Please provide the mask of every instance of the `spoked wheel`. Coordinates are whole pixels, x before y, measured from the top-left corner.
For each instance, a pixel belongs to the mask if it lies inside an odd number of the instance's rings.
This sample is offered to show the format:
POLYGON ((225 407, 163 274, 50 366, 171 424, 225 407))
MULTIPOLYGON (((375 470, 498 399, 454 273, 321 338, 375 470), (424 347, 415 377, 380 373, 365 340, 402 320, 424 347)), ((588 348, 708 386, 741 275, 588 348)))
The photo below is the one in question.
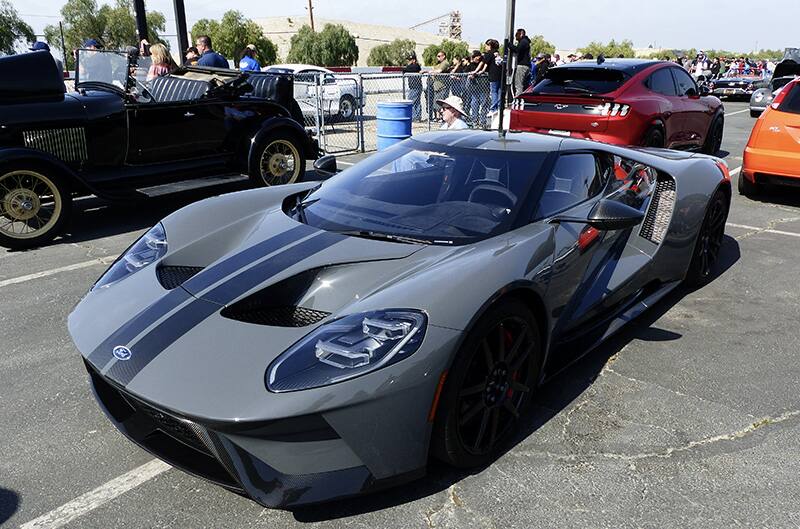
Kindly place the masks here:
POLYGON ((704 221, 699 232, 695 249, 686 278, 686 284, 695 287, 705 285, 712 277, 712 272, 719 258, 723 241, 725 225, 728 213, 728 201, 723 191, 717 191, 709 203, 704 221))
POLYGON ((529 404, 538 379, 541 357, 538 326, 528 308, 518 300, 509 300, 491 309, 478 323, 455 360, 445 388, 437 415, 433 443, 433 453, 445 462, 458 467, 480 466, 488 463, 518 426, 518 420, 529 404))
POLYGON ((71 210, 71 196, 60 179, 53 175, 47 175, 45 170, 17 167, 0 170, 0 244, 8 248, 19 249, 34 247, 53 239, 59 232, 71 210))
POLYGON ((301 150, 297 144, 295 139, 287 135, 279 134, 266 139, 261 145, 257 160, 256 174, 251 174, 251 178, 256 185, 267 186, 293 183, 298 181, 305 171, 305 162, 301 154, 301 150))

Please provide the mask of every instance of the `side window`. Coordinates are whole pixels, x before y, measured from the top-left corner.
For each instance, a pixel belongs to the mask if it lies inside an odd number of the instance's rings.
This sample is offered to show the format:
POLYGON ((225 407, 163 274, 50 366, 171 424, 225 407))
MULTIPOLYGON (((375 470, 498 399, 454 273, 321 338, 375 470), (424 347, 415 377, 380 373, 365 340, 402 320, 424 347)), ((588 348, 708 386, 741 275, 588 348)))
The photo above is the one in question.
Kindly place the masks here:
POLYGON ((678 95, 683 96, 688 94, 690 89, 696 94, 697 92, 697 88, 694 81, 687 72, 676 68, 670 68, 675 78, 676 83, 678 87, 678 95))
POLYGON ((654 92, 667 96, 673 96, 677 95, 672 75, 670 73, 670 69, 666 68, 661 68, 652 74, 648 79, 648 88, 654 92))
POLYGON ((326 84, 336 84, 336 81, 335 77, 331 74, 325 74, 324 77, 323 83, 326 84))
POLYGON ((657 171, 653 168, 637 162, 614 155, 612 175, 609 181, 606 192, 607 198, 619 201, 634 208, 644 211, 649 203, 649 199, 656 184, 657 178, 657 171))
POLYGON ((536 214, 537 218, 547 217, 580 203, 600 192, 605 182, 597 159, 593 154, 585 153, 562 155, 557 161, 554 168, 547 181, 536 214))

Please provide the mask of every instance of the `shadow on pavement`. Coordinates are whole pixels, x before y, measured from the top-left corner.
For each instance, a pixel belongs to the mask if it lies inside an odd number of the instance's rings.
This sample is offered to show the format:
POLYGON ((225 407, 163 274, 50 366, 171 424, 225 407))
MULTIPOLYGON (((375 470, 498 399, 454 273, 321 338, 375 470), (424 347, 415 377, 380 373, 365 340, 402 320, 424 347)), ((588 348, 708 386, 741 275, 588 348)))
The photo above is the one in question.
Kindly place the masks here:
MULTIPOLYGON (((522 421, 519 433, 510 440, 500 456, 510 451, 576 400, 593 384, 610 358, 634 340, 662 342, 681 339, 680 334, 653 326, 655 322, 693 290, 679 286, 645 313, 625 327, 617 334, 553 377, 539 389, 531 411, 522 421)), ((487 467, 467 471, 455 469, 432 460, 429 464, 427 475, 422 479, 387 490, 359 497, 297 509, 291 512, 298 522, 316 522, 347 517, 381 510, 414 501, 439 493, 468 476, 483 472, 487 467)), ((731 267, 740 257, 739 246, 735 239, 725 236, 720 256, 712 282, 731 267)))
POLYGON ((796 188, 787 186, 777 186, 763 185, 759 194, 745 198, 756 202, 794 207, 800 207, 800 188, 796 188))
POLYGON ((20 504, 20 496, 14 491, 0 487, 0 525, 10 519, 17 510, 20 504))

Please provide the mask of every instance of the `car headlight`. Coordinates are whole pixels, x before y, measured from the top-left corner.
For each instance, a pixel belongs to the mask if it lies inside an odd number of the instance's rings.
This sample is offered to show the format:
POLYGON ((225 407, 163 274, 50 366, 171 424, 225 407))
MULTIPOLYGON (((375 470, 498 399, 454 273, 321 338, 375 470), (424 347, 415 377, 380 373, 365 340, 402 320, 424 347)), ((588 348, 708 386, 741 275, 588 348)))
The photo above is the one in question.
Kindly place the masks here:
POLYGON ((360 376, 397 362, 413 354, 421 345, 427 325, 427 317, 422 311, 408 309, 389 309, 346 316, 319 327, 274 360, 266 371, 266 386, 270 391, 278 393, 308 389, 330 385, 360 376))
POLYGON ((763 101, 764 97, 764 93, 763 92, 759 92, 755 94, 754 99, 755 102, 759 102, 763 101))
POLYGON ((167 242, 165 230, 160 222, 148 231, 123 254, 118 258, 96 283, 93 288, 101 288, 106 287, 138 271, 161 258, 167 251, 167 242))

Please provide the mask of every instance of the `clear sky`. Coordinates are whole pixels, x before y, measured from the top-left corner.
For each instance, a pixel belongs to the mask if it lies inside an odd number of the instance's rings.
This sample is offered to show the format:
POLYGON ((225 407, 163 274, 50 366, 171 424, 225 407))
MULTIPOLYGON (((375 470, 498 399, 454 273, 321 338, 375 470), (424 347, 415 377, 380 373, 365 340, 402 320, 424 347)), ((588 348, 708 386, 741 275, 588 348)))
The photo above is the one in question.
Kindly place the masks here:
MULTIPOLYGON (((726 0, 712 3, 705 0, 517 0, 516 26, 527 28, 529 34, 541 34, 560 49, 577 48, 592 40, 631 39, 636 47, 695 48, 728 49, 734 51, 750 51, 756 48, 782 49, 786 47, 800 47, 800 0, 726 0)), ((448 2, 424 0, 313 0, 317 17, 408 27, 456 9, 461 10, 464 38, 473 44, 491 37, 503 39, 506 1, 502 0, 457 0, 448 2)), ((308 0, 185 0, 188 25, 201 18, 217 18, 228 9, 237 9, 249 18, 306 15, 308 0)), ((10 0, 38 34, 46 24, 57 22, 59 11, 66 0, 10 0)), ((175 34, 172 0, 146 0, 147 9, 162 11, 168 19, 167 34, 175 34)), ((437 25, 431 24, 424 29, 435 33, 437 25)))

